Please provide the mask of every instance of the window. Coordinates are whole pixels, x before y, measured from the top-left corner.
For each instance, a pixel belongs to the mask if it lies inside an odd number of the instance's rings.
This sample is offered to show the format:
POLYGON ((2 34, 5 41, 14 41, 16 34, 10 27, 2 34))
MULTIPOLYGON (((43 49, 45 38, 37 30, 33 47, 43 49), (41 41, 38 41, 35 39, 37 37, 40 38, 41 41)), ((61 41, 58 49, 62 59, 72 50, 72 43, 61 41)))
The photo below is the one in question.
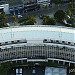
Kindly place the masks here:
POLYGON ((17 42, 20 42, 20 40, 17 40, 17 42))
POLYGON ((53 40, 51 40, 51 43, 53 43, 53 40))
POLYGON ((1 42, 0 45, 1 47, 1 42))
POLYGON ((8 42, 5 42, 5 44, 8 44, 8 42))
POLYGON ((68 42, 68 45, 72 44, 70 43, 72 42, 68 42))
POLYGON ((43 43, 46 43, 47 41, 47 39, 45 39, 44 38, 43 43))
POLYGON ((11 43, 14 43, 14 41, 11 41, 11 43))
POLYGON ((65 41, 62 41, 62 44, 65 44, 65 41))
POLYGON ((56 43, 59 43, 58 39, 57 41, 56 39, 56 43))

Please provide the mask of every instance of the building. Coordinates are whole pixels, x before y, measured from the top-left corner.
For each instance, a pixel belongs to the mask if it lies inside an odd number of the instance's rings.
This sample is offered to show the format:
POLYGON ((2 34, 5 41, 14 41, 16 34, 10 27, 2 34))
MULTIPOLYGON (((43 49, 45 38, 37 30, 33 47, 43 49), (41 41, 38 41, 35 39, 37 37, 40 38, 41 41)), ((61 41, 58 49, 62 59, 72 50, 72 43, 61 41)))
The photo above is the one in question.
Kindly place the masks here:
POLYGON ((41 61, 45 62, 49 62, 47 61, 52 60, 54 61, 55 60, 59 62, 57 63, 62 62, 63 62, 64 65, 65 62, 69 63, 69 67, 70 65, 70 63, 75 63, 75 38, 74 33, 75 35, 75 30, 73 29, 61 27, 57 27, 51 26, 45 27, 39 26, 41 27, 32 26, 32 27, 30 26, 28 27, 17 27, 4 29, 0 29, 0 63, 11 61, 15 61, 17 62, 19 60, 23 60, 21 61, 26 60, 28 62, 37 62, 35 61, 39 62, 41 61))
POLYGON ((37 2, 38 4, 46 6, 47 4, 49 6, 50 5, 50 1, 52 0, 37 0, 37 2))
POLYGON ((21 1, 25 4, 30 3, 36 3, 38 1, 36 0, 23 0, 21 1))
POLYGON ((10 13, 9 10, 9 4, 2 4, 4 5, 0 5, 0 13, 4 12, 5 14, 9 14, 10 13))

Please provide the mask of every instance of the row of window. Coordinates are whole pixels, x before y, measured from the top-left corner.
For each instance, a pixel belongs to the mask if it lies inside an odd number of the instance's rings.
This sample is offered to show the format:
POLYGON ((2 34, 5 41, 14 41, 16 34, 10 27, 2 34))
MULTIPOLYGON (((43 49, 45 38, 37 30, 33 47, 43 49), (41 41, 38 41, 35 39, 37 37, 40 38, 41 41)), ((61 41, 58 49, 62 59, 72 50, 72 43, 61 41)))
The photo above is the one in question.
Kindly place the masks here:
POLYGON ((43 46, 28 46, 24 45, 20 46, 14 46, 6 47, 2 48, 4 47, 0 48, 0 52, 7 51, 11 50, 9 51, 15 50, 19 49, 17 50, 24 50, 22 49, 27 50, 58 50, 56 51, 61 50, 65 51, 63 50, 68 51, 75 51, 75 48, 72 48, 64 46, 59 46, 55 45, 57 46, 53 45, 43 46))
POLYGON ((5 45, 15 44, 20 43, 27 43, 27 40, 16 40, 14 41, 4 42, 0 43, 0 46, 5 45))
MULTIPOLYGON (((62 58, 66 60, 70 60, 75 61, 75 56, 71 54, 63 54, 65 53, 61 54, 57 53, 57 54, 53 52, 48 52, 48 54, 44 55, 46 54, 31 54, 31 51, 30 53, 26 52, 23 53, 23 54, 20 52, 10 53, 10 52, 6 54, 2 53, 4 54, 0 55, 0 59, 5 60, 9 59, 13 59, 16 58, 14 59, 19 58, 27 57, 28 59, 28 57, 37 58, 35 59, 40 58, 43 56, 45 57, 49 57, 62 59, 62 58), (46 56, 46 55, 47 55, 48 56, 46 56)), ((34 53, 35 53, 35 52, 34 51, 34 53)))
MULTIPOLYGON (((52 43, 61 44, 68 45, 75 46, 75 43, 74 42, 70 42, 57 40, 45 39, 44 38, 43 43, 52 43)), ((20 43, 27 43, 27 40, 14 40, 16 41, 12 41, 4 42, 0 43, 0 46, 5 45, 15 44, 20 43)))
POLYGON ((68 45, 75 46, 75 43, 74 42, 70 42, 57 40, 45 39, 44 38, 43 43, 52 43, 63 44, 68 45))
POLYGON ((19 48, 19 47, 17 47, 13 49, 10 48, 6 50, 6 49, 2 49, 2 51, 0 52, 0 59, 4 60, 3 59, 5 60, 5 59, 11 59, 12 58, 13 59, 13 58, 21 58, 21 57, 35 57, 36 58, 38 56, 54 57, 54 58, 60 58, 61 60, 63 57, 64 59, 75 60, 75 56, 74 55, 75 55, 75 50, 72 49, 70 50, 70 49, 68 50, 65 49, 64 50, 62 49, 62 50, 50 49, 50 47, 49 46, 46 46, 46 47, 42 46, 40 47, 40 46, 34 47, 34 46, 28 46, 28 47, 26 46, 26 48, 21 48, 21 47, 19 48), (38 48, 38 49, 37 49, 38 48), (36 57, 35 56, 36 56, 36 57), (61 58, 60 57, 61 57, 61 58))

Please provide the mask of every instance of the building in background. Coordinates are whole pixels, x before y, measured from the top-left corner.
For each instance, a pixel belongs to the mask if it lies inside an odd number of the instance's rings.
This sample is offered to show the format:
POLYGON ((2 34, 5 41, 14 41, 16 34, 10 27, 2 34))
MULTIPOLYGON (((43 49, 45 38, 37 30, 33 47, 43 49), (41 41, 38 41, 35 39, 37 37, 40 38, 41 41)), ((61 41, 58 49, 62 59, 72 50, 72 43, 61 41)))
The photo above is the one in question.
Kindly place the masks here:
POLYGON ((5 14, 9 14, 9 4, 2 4, 4 5, 0 5, 0 13, 3 13, 4 11, 5 14))
POLYGON ((36 3, 38 1, 36 0, 22 0, 23 4, 29 4, 36 3))
POLYGON ((52 0, 37 0, 37 3, 43 5, 50 5, 50 1, 52 0))

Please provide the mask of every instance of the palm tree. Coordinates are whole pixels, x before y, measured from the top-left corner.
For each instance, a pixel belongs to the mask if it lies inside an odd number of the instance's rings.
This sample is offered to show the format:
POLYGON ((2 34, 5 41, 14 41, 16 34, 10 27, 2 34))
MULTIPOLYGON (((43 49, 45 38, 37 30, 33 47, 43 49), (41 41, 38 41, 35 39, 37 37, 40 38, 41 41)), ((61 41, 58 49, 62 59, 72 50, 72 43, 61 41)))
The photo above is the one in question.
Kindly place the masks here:
POLYGON ((0 25, 1 23, 0 27, 4 27, 8 25, 6 25, 7 21, 7 16, 4 14, 0 14, 0 21, 1 19, 0 25))
POLYGON ((18 21, 16 16, 14 14, 13 17, 12 16, 14 24, 18 21))
POLYGON ((7 16, 5 14, 3 18, 4 22, 4 25, 6 25, 7 21, 7 16))

